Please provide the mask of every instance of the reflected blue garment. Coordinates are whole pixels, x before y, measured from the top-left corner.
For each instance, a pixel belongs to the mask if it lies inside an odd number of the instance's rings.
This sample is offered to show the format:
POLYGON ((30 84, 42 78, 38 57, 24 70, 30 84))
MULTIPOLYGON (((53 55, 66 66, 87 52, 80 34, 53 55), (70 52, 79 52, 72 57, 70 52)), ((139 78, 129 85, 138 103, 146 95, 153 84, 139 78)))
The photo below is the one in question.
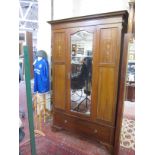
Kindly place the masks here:
POLYGON ((48 61, 44 58, 40 59, 42 60, 36 60, 35 64, 34 65, 34 92, 43 93, 48 92, 49 90, 49 68, 48 61))

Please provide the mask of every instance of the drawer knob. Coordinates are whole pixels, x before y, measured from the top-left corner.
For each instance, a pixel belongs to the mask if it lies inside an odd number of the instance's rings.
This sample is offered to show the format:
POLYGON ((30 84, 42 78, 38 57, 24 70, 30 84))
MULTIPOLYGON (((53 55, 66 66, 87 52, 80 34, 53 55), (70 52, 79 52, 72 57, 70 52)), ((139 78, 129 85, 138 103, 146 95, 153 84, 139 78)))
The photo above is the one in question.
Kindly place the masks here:
POLYGON ((97 133, 98 132, 96 128, 94 131, 94 133, 97 133))
POLYGON ((64 123, 67 123, 67 120, 64 120, 64 123))

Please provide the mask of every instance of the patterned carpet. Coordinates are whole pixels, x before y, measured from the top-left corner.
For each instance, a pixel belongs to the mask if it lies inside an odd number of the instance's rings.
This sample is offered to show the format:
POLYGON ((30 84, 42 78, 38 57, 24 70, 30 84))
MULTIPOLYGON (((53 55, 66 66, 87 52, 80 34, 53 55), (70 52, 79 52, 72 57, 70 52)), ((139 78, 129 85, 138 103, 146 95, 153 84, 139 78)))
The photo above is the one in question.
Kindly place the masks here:
MULTIPOLYGON (((83 137, 78 136, 70 133, 66 131, 56 132, 58 131, 51 131, 51 120, 48 121, 48 122, 44 124, 43 132, 47 135, 45 136, 36 136, 35 140, 36 144, 36 149, 37 155, 109 155, 109 153, 104 146, 95 142, 93 142, 83 137)), ((120 149, 119 155, 135 155, 134 131, 135 133, 134 108, 134 103, 129 102, 125 102, 125 106, 124 115, 122 126, 121 140, 120 149)), ((24 139, 20 144, 20 149, 21 155, 30 155, 31 150, 29 140, 29 130, 27 113, 26 113, 25 117, 26 118, 21 121, 23 122, 25 135, 24 139)), ((20 84, 19 96, 20 106, 23 111, 27 112, 26 101, 25 88, 24 82, 20 84)))
MULTIPOLYGON (((37 155, 108 155, 110 154, 105 151, 100 151, 100 149, 96 150, 91 149, 91 151, 86 150, 82 150, 78 148, 76 148, 72 146, 66 145, 68 143, 64 142, 66 143, 60 142, 59 144, 58 141, 45 136, 46 137, 36 137, 36 141, 35 139, 36 145, 36 151, 37 155)), ((20 147, 20 151, 21 155, 31 155, 31 151, 30 144, 28 143, 26 144, 25 144, 20 147)))
POLYGON ((123 120, 121 137, 120 150, 120 155, 134 155, 135 153, 135 122, 134 120, 124 119, 123 120))
MULTIPOLYGON (((77 150, 73 150, 73 149, 67 147, 61 143, 58 143, 54 140, 52 140, 47 137, 44 137, 40 136, 42 137, 37 137, 35 138, 36 146, 36 151, 37 155, 76 155, 74 154, 81 155, 85 155, 83 154, 77 150)), ((24 155, 31 155, 30 143, 26 143, 28 144, 23 145, 20 149, 21 154, 24 155)))
POLYGON ((135 115, 135 110, 134 108, 135 104, 134 102, 130 102, 126 101, 125 103, 124 114, 122 125, 121 135, 120 150, 120 155, 134 155, 135 153, 135 117, 134 113, 135 115))
POLYGON ((125 148, 135 150, 135 143, 134 145, 135 138, 134 140, 135 134, 135 130, 134 125, 135 127, 135 122, 134 120, 124 119, 123 121, 123 125, 121 137, 121 141, 120 145, 125 148))

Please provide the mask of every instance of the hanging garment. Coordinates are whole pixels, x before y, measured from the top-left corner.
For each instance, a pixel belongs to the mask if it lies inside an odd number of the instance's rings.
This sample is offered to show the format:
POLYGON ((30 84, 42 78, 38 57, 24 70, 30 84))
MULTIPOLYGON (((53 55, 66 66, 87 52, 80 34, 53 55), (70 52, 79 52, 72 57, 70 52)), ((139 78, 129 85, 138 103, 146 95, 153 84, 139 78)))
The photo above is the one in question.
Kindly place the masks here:
POLYGON ((34 67, 34 92, 43 93, 48 92, 49 90, 49 67, 47 59, 43 58, 40 60, 35 60, 34 67))

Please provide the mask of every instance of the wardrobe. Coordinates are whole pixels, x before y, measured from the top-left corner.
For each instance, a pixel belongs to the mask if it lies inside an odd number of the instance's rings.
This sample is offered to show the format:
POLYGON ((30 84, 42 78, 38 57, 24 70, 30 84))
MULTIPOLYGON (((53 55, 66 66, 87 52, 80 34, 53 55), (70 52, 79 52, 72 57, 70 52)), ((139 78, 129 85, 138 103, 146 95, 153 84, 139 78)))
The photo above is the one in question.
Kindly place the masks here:
POLYGON ((119 140, 121 128, 123 106, 124 94, 125 73, 126 71, 124 66, 126 61, 126 58, 123 53, 123 45, 124 35, 127 31, 128 11, 121 11, 99 14, 50 21, 52 33, 51 47, 52 53, 52 76, 53 82, 52 86, 53 94, 53 122, 52 127, 58 129, 65 129, 69 131, 89 138, 99 142, 106 146, 111 152, 116 154, 119 143, 119 140))

